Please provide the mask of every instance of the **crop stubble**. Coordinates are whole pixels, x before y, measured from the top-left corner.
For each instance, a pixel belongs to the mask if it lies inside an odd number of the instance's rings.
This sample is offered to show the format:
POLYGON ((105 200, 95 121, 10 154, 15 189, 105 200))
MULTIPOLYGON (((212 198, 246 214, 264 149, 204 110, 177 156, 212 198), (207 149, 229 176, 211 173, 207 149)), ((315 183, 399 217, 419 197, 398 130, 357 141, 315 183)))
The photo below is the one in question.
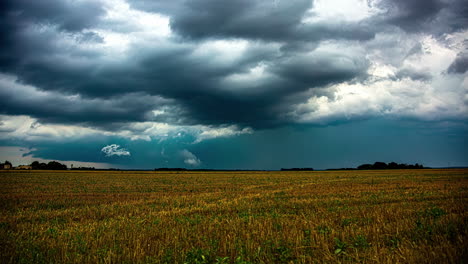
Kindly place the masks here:
POLYGON ((5 263, 257 263, 461 263, 467 256, 467 219, 468 170, 459 169, 443 170, 419 170, 282 172, 157 172, 111 171, 0 171, 0 262, 5 263))

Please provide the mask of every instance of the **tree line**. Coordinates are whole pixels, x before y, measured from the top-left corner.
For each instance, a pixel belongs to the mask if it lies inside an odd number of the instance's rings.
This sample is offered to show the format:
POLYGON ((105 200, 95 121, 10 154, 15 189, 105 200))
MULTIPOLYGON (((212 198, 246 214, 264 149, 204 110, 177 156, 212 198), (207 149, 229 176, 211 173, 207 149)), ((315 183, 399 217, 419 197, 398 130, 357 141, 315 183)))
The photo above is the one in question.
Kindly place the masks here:
POLYGON ((58 162, 54 161, 51 161, 47 163, 41 163, 37 161, 33 161, 30 166, 33 168, 31 169, 40 170, 67 170, 67 166, 58 162))
POLYGON ((376 162, 372 164, 364 164, 360 165, 356 168, 346 168, 326 169, 329 170, 381 170, 402 169, 424 169, 429 167, 425 167, 422 165, 417 163, 413 165, 414 164, 407 164, 403 163, 399 164, 395 162, 386 163, 384 162, 376 162))
POLYGON ((357 167, 358 170, 373 170, 392 169, 422 169, 425 167, 424 166, 417 163, 413 165, 414 164, 403 164, 405 163, 400 164, 393 162, 388 163, 388 164, 384 162, 376 162, 373 164, 363 164, 357 167))

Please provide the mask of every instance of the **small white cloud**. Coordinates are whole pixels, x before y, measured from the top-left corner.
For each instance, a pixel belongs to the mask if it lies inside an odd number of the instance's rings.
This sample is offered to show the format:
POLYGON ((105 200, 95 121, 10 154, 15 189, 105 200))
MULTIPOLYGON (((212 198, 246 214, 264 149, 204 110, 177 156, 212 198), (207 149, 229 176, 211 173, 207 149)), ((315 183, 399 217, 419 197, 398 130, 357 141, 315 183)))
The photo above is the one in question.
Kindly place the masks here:
POLYGON ((215 127, 204 127, 200 129, 201 131, 197 136, 197 140, 193 143, 198 143, 204 140, 217 138, 224 137, 229 137, 236 136, 244 134, 251 134, 253 133, 253 129, 249 127, 244 127, 246 128, 241 129, 236 125, 230 125, 232 126, 213 128, 215 127))
POLYGON ((202 163, 201 162, 194 154, 189 151, 185 149, 181 151, 181 154, 184 159, 184 163, 191 166, 198 166, 202 163))
POLYGON ((303 23, 310 24, 323 22, 330 21, 360 21, 371 16, 384 12, 374 5, 371 1, 353 0, 315 0, 313 6, 306 14, 303 19, 303 23))
POLYGON ((111 144, 102 148, 101 151, 107 155, 108 157, 116 155, 117 156, 129 156, 131 155, 129 151, 123 148, 120 148, 120 145, 115 144, 111 144))

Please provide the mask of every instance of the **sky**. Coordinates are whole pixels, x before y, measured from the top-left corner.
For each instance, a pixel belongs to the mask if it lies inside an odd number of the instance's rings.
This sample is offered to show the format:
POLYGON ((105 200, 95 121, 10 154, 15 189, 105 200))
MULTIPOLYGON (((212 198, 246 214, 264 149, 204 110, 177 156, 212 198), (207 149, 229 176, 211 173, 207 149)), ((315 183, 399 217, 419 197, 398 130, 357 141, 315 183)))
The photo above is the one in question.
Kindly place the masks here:
POLYGON ((377 161, 421 164, 434 167, 468 166, 468 6, 464 0, 185 0, 158 1, 145 0, 7 0, 0 3, 0 160, 8 160, 16 165, 55 160, 69 165, 102 168, 145 169, 168 167, 227 169, 276 169, 294 167, 312 167, 318 169, 352 167, 377 161))

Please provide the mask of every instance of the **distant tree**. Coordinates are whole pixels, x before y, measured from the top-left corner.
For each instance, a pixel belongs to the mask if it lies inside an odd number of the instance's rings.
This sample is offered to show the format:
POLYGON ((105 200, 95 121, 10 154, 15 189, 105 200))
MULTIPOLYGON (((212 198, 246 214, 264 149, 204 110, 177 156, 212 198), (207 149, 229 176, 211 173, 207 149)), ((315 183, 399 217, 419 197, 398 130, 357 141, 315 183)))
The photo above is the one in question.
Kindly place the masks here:
POLYGON ((33 169, 37 170, 41 169, 43 170, 47 169, 47 164, 43 163, 39 163, 38 161, 35 161, 31 163, 32 170, 33 169))
POLYGON ((40 163, 37 161, 35 161, 30 164, 30 165, 32 168, 33 169, 40 169, 40 163))
POLYGON ((399 167, 399 165, 398 164, 394 162, 390 162, 387 167, 389 169, 398 169, 399 167))
POLYGON ((47 169, 52 170, 66 170, 67 168, 67 166, 58 162, 54 161, 52 161, 47 164, 47 169))
POLYGON ((373 165, 369 164, 363 164, 357 167, 359 168, 357 169, 362 170, 369 170, 373 168, 373 165))
POLYGON ((32 169, 39 170, 66 170, 67 168, 67 166, 58 162, 54 161, 52 161, 46 164, 47 163, 40 163, 37 161, 35 161, 31 163, 31 165, 32 169))
POLYGON ((3 169, 10 169, 12 168, 12 164, 8 161, 5 161, 5 163, 0 163, 0 168, 3 169))
POLYGON ((386 163, 382 162, 375 162, 373 165, 373 169, 387 169, 387 167, 388 167, 386 163))

